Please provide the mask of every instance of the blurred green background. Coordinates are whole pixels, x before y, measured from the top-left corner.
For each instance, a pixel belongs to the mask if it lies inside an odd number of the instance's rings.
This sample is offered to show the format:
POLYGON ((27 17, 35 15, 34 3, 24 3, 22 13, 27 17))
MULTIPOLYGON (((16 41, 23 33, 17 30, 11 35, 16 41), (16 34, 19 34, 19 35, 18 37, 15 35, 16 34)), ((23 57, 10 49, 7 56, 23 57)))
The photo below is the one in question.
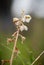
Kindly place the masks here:
MULTIPOLYGON (((27 31, 23 31, 21 34, 25 36, 26 38, 25 42, 24 43, 24 44, 21 43, 21 39, 19 37, 17 44, 18 49, 19 47, 20 53, 15 59, 14 57, 13 65, 15 64, 16 65, 31 65, 31 64, 35 59, 44 49, 44 19, 39 19, 32 17, 33 18, 31 22, 29 24, 25 24, 28 26, 29 30, 26 32, 27 31)), ((5 29, 2 33, 1 29, 0 32, 1 30, 0 35, 0 60, 5 59, 3 60, 10 59, 13 47, 14 44, 12 43, 11 42, 8 46, 7 43, 7 38, 10 37, 11 37, 12 33, 14 33, 15 30, 12 31, 13 26, 14 24, 10 27, 10 29, 8 27, 7 31, 9 29, 9 30, 7 33, 5 29)), ((44 55, 42 55, 39 60, 34 64, 36 65, 44 65, 44 55)), ((8 64, 6 63, 3 65, 9 65, 9 62, 8 64)))

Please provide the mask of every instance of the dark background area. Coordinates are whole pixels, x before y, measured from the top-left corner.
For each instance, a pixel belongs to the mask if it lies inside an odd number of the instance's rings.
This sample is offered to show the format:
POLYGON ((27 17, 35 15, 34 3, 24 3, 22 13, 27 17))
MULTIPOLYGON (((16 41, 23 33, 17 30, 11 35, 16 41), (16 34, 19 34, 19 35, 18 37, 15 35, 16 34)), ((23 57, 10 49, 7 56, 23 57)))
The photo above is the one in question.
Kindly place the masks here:
POLYGON ((5 33, 10 32, 11 32, 11 29, 14 30, 14 26, 12 22, 11 10, 10 12, 11 8, 12 0, 0 0, 0 32, 7 32, 5 33))
POLYGON ((13 0, 0 0, 0 13, 1 15, 5 14, 3 15, 8 15, 8 12, 10 15, 10 9, 12 1, 13 0))

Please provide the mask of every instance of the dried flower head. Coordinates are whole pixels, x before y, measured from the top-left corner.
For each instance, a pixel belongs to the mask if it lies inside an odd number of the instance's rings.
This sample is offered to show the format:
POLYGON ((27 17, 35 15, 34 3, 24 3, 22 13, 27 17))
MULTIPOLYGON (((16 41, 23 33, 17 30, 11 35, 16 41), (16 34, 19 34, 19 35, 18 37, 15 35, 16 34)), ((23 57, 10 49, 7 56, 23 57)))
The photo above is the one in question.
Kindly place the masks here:
POLYGON ((18 25, 19 30, 22 32, 24 30, 26 30, 27 32, 28 28, 26 25, 25 26, 23 22, 25 22, 29 23, 31 19, 31 16, 29 15, 24 15, 21 19, 15 18, 13 18, 13 22, 14 22, 17 27, 18 25))
POLYGON ((25 30, 26 32, 28 29, 28 27, 23 23, 25 22, 29 23, 31 19, 31 16, 29 15, 25 15, 23 10, 22 17, 23 18, 18 19, 20 18, 13 18, 13 23, 16 25, 17 31, 12 34, 12 39, 10 38, 7 39, 7 43, 12 42, 14 41, 14 45, 11 57, 10 61, 10 65, 12 65, 13 60, 14 56, 17 56, 20 52, 18 48, 16 48, 17 41, 19 36, 21 37, 22 41, 21 40, 22 44, 26 38, 19 33, 21 30, 21 32, 25 30))

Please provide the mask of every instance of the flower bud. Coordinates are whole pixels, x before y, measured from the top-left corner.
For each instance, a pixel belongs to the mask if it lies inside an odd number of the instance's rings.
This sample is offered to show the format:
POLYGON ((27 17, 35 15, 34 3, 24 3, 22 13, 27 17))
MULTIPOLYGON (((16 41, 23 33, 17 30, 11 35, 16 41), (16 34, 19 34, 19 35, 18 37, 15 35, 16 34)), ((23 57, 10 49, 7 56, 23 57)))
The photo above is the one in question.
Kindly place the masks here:
POLYGON ((29 15, 25 15, 22 19, 23 22, 25 22, 29 23, 31 19, 31 16, 29 15))
POLYGON ((11 38, 7 38, 7 45, 14 40, 11 39, 11 38))
POLYGON ((27 32, 28 28, 28 27, 22 24, 20 27, 20 31, 26 30, 27 32))
POLYGON ((22 45, 23 43, 26 38, 23 36, 22 37, 22 45))
POLYGON ((15 48, 15 53, 17 54, 21 53, 20 52, 18 48, 15 48))
POLYGON ((18 26, 20 22, 18 18, 13 18, 13 22, 16 23, 14 24, 18 26))
POLYGON ((16 22, 20 19, 17 18, 13 18, 13 22, 16 22))

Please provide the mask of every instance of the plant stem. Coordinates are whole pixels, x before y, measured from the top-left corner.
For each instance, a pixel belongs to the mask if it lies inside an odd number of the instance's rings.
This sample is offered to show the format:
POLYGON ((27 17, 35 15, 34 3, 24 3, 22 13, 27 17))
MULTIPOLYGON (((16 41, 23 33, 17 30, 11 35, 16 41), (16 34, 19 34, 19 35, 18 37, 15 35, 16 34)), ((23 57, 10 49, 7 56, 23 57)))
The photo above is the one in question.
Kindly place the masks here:
POLYGON ((19 29, 18 29, 15 41, 14 40, 14 45, 11 57, 10 61, 10 65, 12 65, 14 56, 16 46, 18 37, 19 35, 19 29))
POLYGON ((37 60, 44 54, 44 50, 43 52, 41 52, 39 56, 35 59, 31 65, 34 65, 37 60))

